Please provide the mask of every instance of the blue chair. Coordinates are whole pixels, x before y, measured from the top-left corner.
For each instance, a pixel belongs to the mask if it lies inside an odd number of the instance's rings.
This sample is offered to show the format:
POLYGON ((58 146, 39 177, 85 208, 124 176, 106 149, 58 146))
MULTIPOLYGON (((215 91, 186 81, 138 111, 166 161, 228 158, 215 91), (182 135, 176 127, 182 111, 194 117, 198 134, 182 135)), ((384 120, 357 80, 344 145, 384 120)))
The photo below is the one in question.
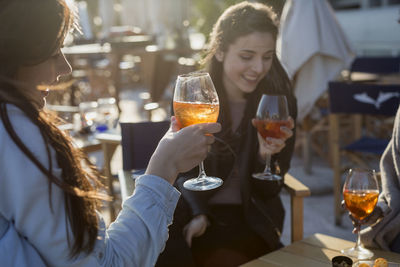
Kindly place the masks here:
POLYGON ((121 197, 123 201, 134 191, 134 179, 145 172, 146 167, 160 140, 168 130, 170 123, 169 121, 156 122, 148 121, 147 122, 129 123, 120 123, 121 127, 121 140, 123 164, 123 169, 118 175, 121 187, 121 197))
POLYGON ((350 69, 350 72, 363 72, 370 73, 381 74, 400 73, 400 57, 357 57, 353 62, 350 69))
POLYGON ((334 175, 334 184, 333 182, 335 213, 335 222, 337 225, 341 224, 341 216, 343 212, 341 206, 341 176, 344 170, 342 163, 346 158, 346 162, 352 164, 345 169, 357 166, 368 167, 368 163, 365 159, 372 156, 380 157, 389 142, 392 131, 393 119, 399 106, 400 96, 400 85, 376 84, 350 83, 344 82, 329 82, 329 141, 330 157, 334 175), (370 121, 373 125, 368 125, 370 121))

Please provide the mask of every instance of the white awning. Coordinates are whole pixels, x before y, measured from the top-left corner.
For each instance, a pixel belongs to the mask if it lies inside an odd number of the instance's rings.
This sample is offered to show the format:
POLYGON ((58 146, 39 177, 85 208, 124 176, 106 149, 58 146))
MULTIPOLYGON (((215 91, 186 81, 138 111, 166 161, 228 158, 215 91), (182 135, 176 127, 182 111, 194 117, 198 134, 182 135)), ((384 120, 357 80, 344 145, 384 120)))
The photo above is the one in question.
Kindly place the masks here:
POLYGON ((281 18, 280 31, 277 42, 277 54, 288 73, 294 84, 294 88, 298 103, 298 120, 302 121, 305 116, 310 112, 315 102, 327 89, 327 84, 330 80, 334 80, 343 69, 348 67, 353 60, 355 55, 352 48, 338 22, 334 12, 327 0, 287 0, 284 7, 281 18))

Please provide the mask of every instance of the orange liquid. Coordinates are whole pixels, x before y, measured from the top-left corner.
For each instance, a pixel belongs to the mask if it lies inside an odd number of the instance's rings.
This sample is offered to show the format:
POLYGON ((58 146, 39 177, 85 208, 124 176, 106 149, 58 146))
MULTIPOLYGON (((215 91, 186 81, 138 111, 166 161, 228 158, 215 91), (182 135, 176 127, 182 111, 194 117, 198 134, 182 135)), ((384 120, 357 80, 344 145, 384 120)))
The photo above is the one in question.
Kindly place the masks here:
POLYGON ((343 192, 345 202, 347 209, 351 212, 353 217, 359 220, 366 218, 370 214, 371 214, 374 209, 378 199, 379 191, 377 190, 347 190, 343 192))
POLYGON ((216 104, 195 103, 174 101, 173 104, 174 112, 178 122, 181 128, 194 124, 203 123, 212 123, 217 121, 219 113, 219 106, 220 105, 216 104))
POLYGON ((284 137, 284 134, 280 129, 281 126, 285 126, 288 127, 290 123, 286 120, 264 120, 256 119, 255 121, 256 127, 261 136, 265 139, 267 137, 277 138, 281 138, 284 137))

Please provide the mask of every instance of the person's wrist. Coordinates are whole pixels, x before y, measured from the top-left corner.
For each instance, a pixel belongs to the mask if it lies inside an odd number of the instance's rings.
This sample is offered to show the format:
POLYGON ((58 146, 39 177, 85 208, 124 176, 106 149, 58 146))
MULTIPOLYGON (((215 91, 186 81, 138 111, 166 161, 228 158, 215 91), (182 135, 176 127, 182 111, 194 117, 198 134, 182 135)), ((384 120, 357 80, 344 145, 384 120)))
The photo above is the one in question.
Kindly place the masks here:
POLYGON ((208 226, 210 225, 210 222, 207 216, 208 215, 202 214, 198 214, 200 215, 197 215, 193 218, 199 220, 205 223, 207 227, 208 226))
POLYGON ((151 158, 150 160, 147 168, 145 174, 154 175, 158 176, 166 180, 171 184, 173 184, 179 172, 178 172, 177 168, 173 162, 172 160, 171 162, 169 157, 160 157, 156 152, 151 158))

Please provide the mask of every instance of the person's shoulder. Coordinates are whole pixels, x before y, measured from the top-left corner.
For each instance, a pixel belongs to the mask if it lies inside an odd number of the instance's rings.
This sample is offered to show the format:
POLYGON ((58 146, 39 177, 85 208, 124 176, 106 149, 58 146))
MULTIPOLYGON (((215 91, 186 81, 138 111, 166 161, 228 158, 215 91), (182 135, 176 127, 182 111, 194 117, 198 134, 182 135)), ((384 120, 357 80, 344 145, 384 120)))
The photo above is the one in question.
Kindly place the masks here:
POLYGON ((10 131, 6 129, 11 127, 11 128, 15 133, 18 138, 29 148, 34 150, 44 144, 44 140, 39 128, 21 109, 16 106, 11 104, 7 104, 6 108, 7 112, 7 120, 9 120, 9 123, 5 121, 1 120, 0 127, 0 136, 2 145, 16 145, 11 139, 12 139, 10 131))
POLYGON ((13 125, 19 123, 17 124, 24 122, 31 122, 32 126, 33 124, 25 112, 24 114, 24 111, 15 105, 11 104, 6 104, 6 109, 8 118, 13 125))
MULTIPOLYGON (((18 107, 12 104, 7 104, 6 107, 8 119, 9 120, 11 125, 14 129, 17 132, 23 135, 31 135, 39 133, 39 130, 37 125, 35 125, 25 112, 18 107)), ((3 121, 1 127, 4 128, 6 122, 3 121)))

